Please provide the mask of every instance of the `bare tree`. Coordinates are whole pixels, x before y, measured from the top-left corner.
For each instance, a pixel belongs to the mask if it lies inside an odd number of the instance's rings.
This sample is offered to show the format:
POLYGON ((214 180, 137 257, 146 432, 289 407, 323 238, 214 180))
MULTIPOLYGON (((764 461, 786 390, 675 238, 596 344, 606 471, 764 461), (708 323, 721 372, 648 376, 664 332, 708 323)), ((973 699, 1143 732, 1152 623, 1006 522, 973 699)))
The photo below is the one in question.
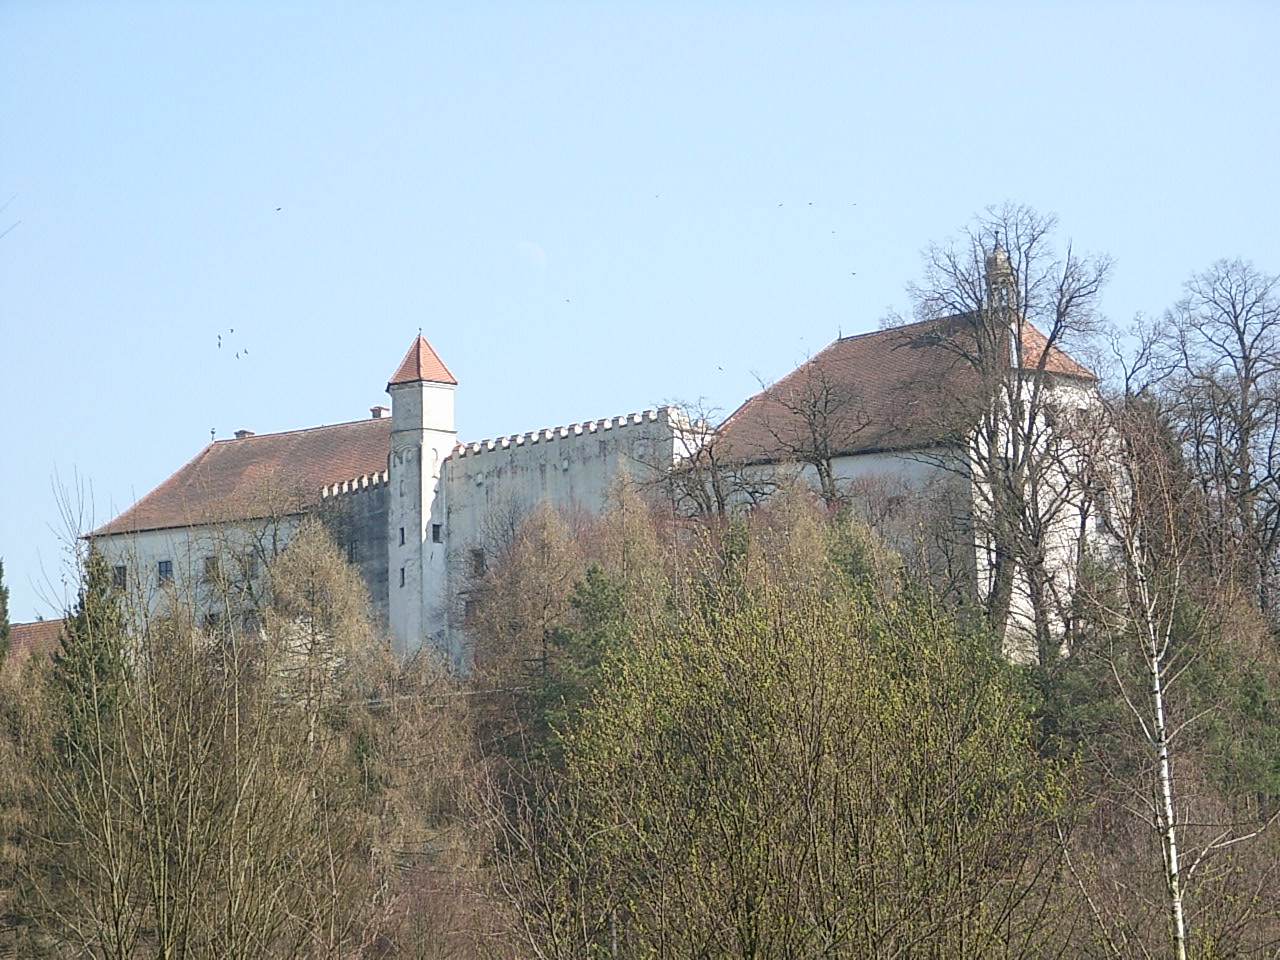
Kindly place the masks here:
POLYGON ((22 761, 36 785, 38 804, 24 838, 26 906, 45 934, 90 957, 322 957, 382 955, 390 943, 422 951, 453 936, 435 917, 408 917, 407 898, 427 905, 415 890, 435 868, 454 878, 466 869, 465 834, 458 826, 456 794, 465 782, 455 691, 441 666, 401 668, 369 626, 365 589, 316 521, 305 521, 268 571, 270 606, 250 629, 237 620, 201 624, 189 614, 199 603, 179 597, 164 612, 147 608, 119 617, 107 567, 99 560, 68 630, 73 632, 46 690, 51 719, 22 740, 22 761))
POLYGON ((1255 597, 1258 610, 1273 616, 1280 587, 1280 277, 1260 272, 1250 262, 1221 260, 1188 282, 1184 297, 1168 313, 1157 346, 1157 387, 1168 405, 1185 452, 1203 492, 1214 502, 1220 521, 1215 531, 1212 560, 1220 569, 1232 569, 1255 597))
POLYGON ((918 319, 929 323, 927 339, 956 359, 946 383, 937 434, 969 438, 967 457, 943 463, 972 477, 973 529, 979 548, 980 592, 989 626, 1002 638, 1011 623, 1020 620, 1034 639, 1034 654, 1043 665, 1056 658, 1070 620, 1065 613, 1074 581, 1070 544, 1080 527, 1085 503, 1084 458, 1069 423, 1091 403, 1093 375, 1062 352, 1066 344, 1079 341, 1095 331, 1097 298, 1109 272, 1109 259, 1079 255, 1070 244, 1060 256, 1051 245, 1057 220, 1016 204, 987 209, 954 244, 928 248, 923 281, 910 287, 918 319))
POLYGON ((762 384, 760 423, 771 440, 770 449, 764 452, 772 458, 807 465, 815 471, 820 495, 829 506, 835 506, 844 500, 835 475, 835 459, 853 450, 859 437, 872 423, 856 384, 835 375, 824 365, 811 359, 789 375, 771 386, 762 384))

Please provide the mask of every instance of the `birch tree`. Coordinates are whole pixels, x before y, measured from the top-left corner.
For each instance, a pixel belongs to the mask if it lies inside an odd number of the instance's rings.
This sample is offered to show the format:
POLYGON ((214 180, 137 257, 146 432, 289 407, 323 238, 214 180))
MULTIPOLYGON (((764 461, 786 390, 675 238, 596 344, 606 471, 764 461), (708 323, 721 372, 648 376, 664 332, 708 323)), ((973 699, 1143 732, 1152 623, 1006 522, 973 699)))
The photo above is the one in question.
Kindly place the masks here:
MULTIPOLYGON (((1094 473, 1107 508, 1102 514, 1109 535, 1103 559, 1116 575, 1088 593, 1102 622, 1105 664, 1139 744, 1138 780, 1124 800, 1144 821, 1159 844, 1162 894, 1171 953, 1182 960, 1198 941, 1204 950, 1268 942, 1267 899, 1246 892, 1253 882, 1243 869, 1248 857, 1236 859, 1208 881, 1214 860, 1240 854, 1280 817, 1279 796, 1233 796, 1229 783, 1242 781, 1229 771, 1215 790, 1210 770, 1244 760, 1248 753, 1215 738, 1265 736, 1269 721, 1261 716, 1229 733, 1215 722, 1239 712, 1240 698, 1265 700, 1274 688, 1275 658, 1265 656, 1250 666, 1245 644, 1230 635, 1245 629, 1233 604, 1239 593, 1230 574, 1205 563, 1204 548, 1217 516, 1180 449, 1169 419, 1152 399, 1131 396, 1110 406, 1094 473), (1197 914, 1190 907, 1196 901, 1193 879, 1203 888, 1197 914)), ((1126 750, 1120 746, 1106 751, 1115 770, 1123 767, 1126 750)), ((1252 788, 1265 791, 1265 774, 1252 788)))

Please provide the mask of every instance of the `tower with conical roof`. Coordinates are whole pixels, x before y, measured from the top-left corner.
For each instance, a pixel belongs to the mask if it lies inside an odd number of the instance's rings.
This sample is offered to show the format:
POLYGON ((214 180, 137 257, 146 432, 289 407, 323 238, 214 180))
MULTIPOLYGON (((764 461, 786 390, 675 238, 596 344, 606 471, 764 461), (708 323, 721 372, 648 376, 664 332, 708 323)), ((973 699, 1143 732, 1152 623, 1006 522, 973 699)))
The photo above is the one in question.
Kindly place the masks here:
POLYGON ((427 641, 446 651, 447 630, 445 492, 441 479, 442 463, 456 444, 454 394, 457 382, 424 337, 419 333, 386 387, 391 396, 392 426, 388 468, 388 611, 390 626, 401 657, 412 653, 427 641))

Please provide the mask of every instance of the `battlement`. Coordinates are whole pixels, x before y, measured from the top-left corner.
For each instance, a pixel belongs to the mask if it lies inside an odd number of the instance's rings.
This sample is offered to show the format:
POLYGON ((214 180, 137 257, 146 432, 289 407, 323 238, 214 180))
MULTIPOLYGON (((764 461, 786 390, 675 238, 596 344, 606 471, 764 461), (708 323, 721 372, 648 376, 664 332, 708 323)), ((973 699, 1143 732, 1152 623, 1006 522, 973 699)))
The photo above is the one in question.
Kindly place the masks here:
POLYGON ((473 457, 489 452, 506 450, 571 438, 623 429, 633 426, 656 422, 668 417, 668 408, 664 407, 615 417, 543 429, 521 434, 458 445, 450 457, 464 458, 473 457))
POLYGON ((340 496, 363 492, 377 488, 384 485, 388 482, 388 471, 380 471, 327 485, 321 488, 320 494, 321 500, 329 499, 340 496))

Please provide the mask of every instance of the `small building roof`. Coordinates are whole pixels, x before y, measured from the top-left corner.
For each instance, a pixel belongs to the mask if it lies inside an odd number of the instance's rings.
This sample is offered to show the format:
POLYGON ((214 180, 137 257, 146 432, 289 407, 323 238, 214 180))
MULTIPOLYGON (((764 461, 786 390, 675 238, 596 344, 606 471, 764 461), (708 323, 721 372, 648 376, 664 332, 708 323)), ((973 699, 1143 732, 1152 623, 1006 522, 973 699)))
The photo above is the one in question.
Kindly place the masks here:
POLYGON ((12 623, 9 641, 10 646, 4 662, 20 666, 32 657, 51 656, 57 652, 60 646, 64 619, 54 619, 23 623, 12 623))
POLYGON ((419 334, 388 383, 388 388, 393 385, 414 382, 434 382, 457 386, 456 380, 424 337, 419 334))
MULTIPOLYGON (((812 450, 818 441, 828 446, 831 455, 920 449, 950 442, 962 433, 964 399, 972 396, 978 378, 971 361, 965 358, 964 339, 973 336, 973 319, 967 315, 915 323, 836 340, 792 372, 746 401, 719 428, 718 437, 725 454, 750 462, 792 458, 799 450, 812 450)), ((1021 327, 1021 368, 1036 371, 1043 359, 1045 372, 1083 382, 1095 381, 1094 374, 1055 345, 1050 347, 1044 334, 1028 323, 1021 327)))
POLYGON ((322 486, 386 470, 390 446, 391 418, 380 417, 275 434, 251 435, 210 443, 194 458, 122 514, 90 534, 96 536, 295 514, 317 503, 322 486))

